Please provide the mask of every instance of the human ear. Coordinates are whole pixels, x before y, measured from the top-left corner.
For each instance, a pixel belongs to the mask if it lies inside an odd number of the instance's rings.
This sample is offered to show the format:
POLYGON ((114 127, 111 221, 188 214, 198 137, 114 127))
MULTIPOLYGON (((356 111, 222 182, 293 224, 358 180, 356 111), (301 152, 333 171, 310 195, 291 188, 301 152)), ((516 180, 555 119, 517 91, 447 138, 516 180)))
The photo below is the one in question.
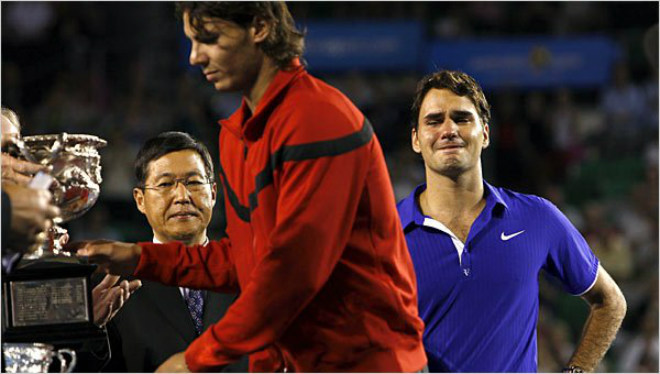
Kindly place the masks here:
POLYGON ((490 141, 489 132, 489 126, 487 123, 483 125, 483 141, 482 148, 485 149, 489 146, 489 139, 490 141))
POLYGON ((217 183, 213 182, 211 186, 211 193, 212 203, 214 207, 216 202, 217 196, 217 183))
POLYGON ((255 17, 253 23, 252 27, 254 31, 253 38, 254 43, 260 43, 266 40, 270 33, 272 28, 272 23, 260 17, 255 17))
POLYGON ((411 132, 411 144, 413 151, 419 154, 421 154, 421 147, 419 143, 419 140, 416 128, 413 128, 411 132))
POLYGON ((144 193, 142 189, 138 188, 134 188, 133 191, 133 195, 137 208, 142 214, 147 214, 145 213, 144 200, 144 193))

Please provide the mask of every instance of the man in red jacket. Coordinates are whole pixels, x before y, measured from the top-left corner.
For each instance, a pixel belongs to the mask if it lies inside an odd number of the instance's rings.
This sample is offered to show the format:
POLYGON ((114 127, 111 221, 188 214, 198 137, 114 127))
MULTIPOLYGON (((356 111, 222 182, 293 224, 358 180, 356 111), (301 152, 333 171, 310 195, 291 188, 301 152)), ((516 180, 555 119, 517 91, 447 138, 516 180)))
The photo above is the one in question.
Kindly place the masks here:
POLYGON ((396 209, 394 196, 380 145, 367 119, 340 91, 309 75, 299 61, 303 48, 303 34, 298 31, 284 2, 187 2, 177 5, 184 21, 184 32, 191 41, 190 63, 201 67, 207 80, 219 91, 240 91, 244 95, 241 107, 228 119, 221 121, 219 172, 225 198, 228 238, 202 246, 187 247, 177 242, 171 244, 99 242, 88 243, 79 253, 111 274, 130 274, 172 285, 226 292, 240 292, 240 296, 224 317, 182 352, 171 357, 158 369, 164 371, 216 371, 244 354, 250 354, 250 371, 357 372, 416 372, 424 369, 427 360, 422 345, 423 323, 418 316, 415 277, 396 209))

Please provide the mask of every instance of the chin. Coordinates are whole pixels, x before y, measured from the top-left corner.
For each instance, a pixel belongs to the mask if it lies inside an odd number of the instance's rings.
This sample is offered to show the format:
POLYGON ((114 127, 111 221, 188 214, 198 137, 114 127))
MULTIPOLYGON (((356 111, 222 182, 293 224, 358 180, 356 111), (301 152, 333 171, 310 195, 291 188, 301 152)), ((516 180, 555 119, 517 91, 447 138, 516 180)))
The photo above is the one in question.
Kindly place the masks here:
POLYGON ((237 87, 227 80, 223 79, 221 79, 221 80, 213 82, 214 88, 216 91, 223 92, 231 92, 240 91, 240 87, 237 87))
POLYGON ((441 175, 454 179, 464 173, 467 169, 461 163, 457 162, 446 162, 433 169, 435 172, 441 175))
POLYGON ((167 236, 176 240, 187 240, 191 239, 200 234, 200 233, 204 231, 199 229, 198 225, 188 225, 182 224, 175 227, 170 227, 170 229, 167 236))
POLYGON ((185 233, 172 233, 172 234, 168 236, 173 240, 178 241, 187 242, 193 239, 197 233, 191 233, 187 232, 185 233))

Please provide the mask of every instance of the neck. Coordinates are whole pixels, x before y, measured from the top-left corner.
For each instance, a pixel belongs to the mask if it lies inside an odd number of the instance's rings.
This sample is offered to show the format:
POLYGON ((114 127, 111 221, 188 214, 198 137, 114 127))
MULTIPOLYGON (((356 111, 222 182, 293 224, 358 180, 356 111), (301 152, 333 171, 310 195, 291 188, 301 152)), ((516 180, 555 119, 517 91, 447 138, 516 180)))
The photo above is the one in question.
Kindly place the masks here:
POLYGON ((246 102, 252 113, 254 113, 265 92, 279 70, 279 69, 272 59, 268 57, 264 57, 264 62, 260 65, 259 71, 255 80, 251 87, 244 92, 244 95, 246 102))
POLYGON ((197 245, 201 245, 205 243, 207 239, 206 230, 191 237, 179 238, 170 237, 163 235, 154 232, 154 240, 162 243, 166 243, 174 241, 179 241, 183 243, 187 246, 197 245))
POLYGON ((426 176, 427 188, 422 193, 419 198, 419 202, 423 213, 430 216, 439 221, 443 222, 454 217, 473 212, 482 208, 485 201, 483 198, 484 194, 483 180, 480 162, 473 170, 463 173, 456 177, 451 177, 439 174, 426 168, 426 176))

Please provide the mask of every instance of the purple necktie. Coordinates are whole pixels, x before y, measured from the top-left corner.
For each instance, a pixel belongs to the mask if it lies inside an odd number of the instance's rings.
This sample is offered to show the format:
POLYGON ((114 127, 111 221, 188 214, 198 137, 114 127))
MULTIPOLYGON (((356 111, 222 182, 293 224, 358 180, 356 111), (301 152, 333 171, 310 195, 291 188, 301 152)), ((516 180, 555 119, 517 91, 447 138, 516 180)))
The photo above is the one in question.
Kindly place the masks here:
POLYGON ((185 299, 187 306, 191 314, 197 334, 200 335, 202 331, 203 327, 202 319, 203 311, 203 303, 204 305, 203 295, 201 290, 197 290, 189 289, 187 295, 185 299))

